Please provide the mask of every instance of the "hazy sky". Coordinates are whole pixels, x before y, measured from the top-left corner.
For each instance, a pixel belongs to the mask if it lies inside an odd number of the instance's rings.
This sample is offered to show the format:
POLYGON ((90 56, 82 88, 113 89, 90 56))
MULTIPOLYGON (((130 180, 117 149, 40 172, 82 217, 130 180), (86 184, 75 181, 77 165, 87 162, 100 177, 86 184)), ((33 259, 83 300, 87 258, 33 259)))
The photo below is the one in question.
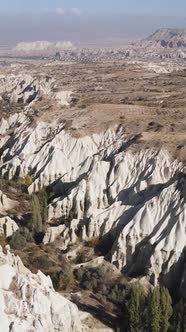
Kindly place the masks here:
POLYGON ((70 40, 75 43, 80 42, 89 42, 91 43, 109 40, 116 40, 142 37, 161 27, 186 27, 186 0, 0 0, 0 44, 14 44, 20 41, 33 40, 70 40))
POLYGON ((169 15, 177 14, 181 16, 186 9, 186 1, 184 0, 124 0, 31 0, 33 1, 25 0, 0 0, 0 5, 1 11, 14 12, 45 11, 49 10, 53 10, 56 8, 68 9, 72 8, 76 8, 82 11, 89 12, 108 12, 117 13, 115 12, 132 13, 136 14, 139 13, 151 13, 160 15, 164 14, 169 15))

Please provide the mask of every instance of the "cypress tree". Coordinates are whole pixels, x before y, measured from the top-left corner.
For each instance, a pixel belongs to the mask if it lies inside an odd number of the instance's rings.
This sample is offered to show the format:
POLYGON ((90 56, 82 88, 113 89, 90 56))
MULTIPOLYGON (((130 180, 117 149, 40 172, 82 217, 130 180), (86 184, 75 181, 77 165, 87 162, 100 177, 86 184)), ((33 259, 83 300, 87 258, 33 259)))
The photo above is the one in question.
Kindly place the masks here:
POLYGON ((181 332, 182 330, 181 325, 182 321, 181 317, 180 304, 179 302, 178 307, 177 305, 175 309, 174 307, 173 323, 173 326, 174 332, 181 332))
POLYGON ((36 194, 32 194, 31 198, 32 206, 32 219, 33 227, 32 225, 33 230, 35 233, 39 233, 43 231, 42 222, 41 211, 40 204, 39 200, 36 194))
POLYGON ((40 191, 37 194, 37 196, 39 200, 41 215, 42 219, 42 223, 45 224, 46 220, 47 222, 48 214, 48 207, 47 203, 48 197, 46 192, 44 189, 40 191))
POLYGON ((160 307, 160 291, 159 287, 155 287, 151 292, 149 296, 149 332, 160 332, 160 320, 161 316, 160 307))
POLYGON ((174 306, 173 323, 174 332, 185 332, 186 330, 186 304, 184 299, 183 298, 174 306))
POLYGON ((170 296, 169 292, 167 288, 162 288, 160 292, 160 307, 161 311, 160 324, 160 331, 163 332, 167 332, 167 331, 169 327, 169 320, 172 314, 172 300, 170 296))
POLYGON ((141 318, 143 302, 144 296, 143 291, 141 287, 134 287, 133 289, 132 287, 129 304, 129 310, 128 308, 129 314, 129 331, 131 332, 135 332, 140 331, 141 327, 141 318))

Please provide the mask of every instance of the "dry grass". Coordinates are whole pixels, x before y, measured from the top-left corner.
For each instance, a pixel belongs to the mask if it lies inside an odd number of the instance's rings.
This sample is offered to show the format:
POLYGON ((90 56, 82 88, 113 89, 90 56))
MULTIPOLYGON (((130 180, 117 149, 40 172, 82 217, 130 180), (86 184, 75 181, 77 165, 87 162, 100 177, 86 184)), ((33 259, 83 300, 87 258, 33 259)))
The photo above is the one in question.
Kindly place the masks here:
MULTIPOLYGON (((54 100, 50 100, 47 96, 34 105, 35 116, 34 117, 33 125, 40 121, 50 122, 52 118, 66 123, 66 127, 74 137, 79 137, 103 131, 115 125, 122 125, 127 135, 141 134, 141 141, 138 142, 140 148, 144 145, 156 146, 161 145, 170 150, 171 153, 184 161, 186 157, 185 149, 186 109, 186 73, 185 68, 179 72, 175 72, 164 74, 157 74, 148 65, 143 63, 111 62, 67 64, 54 64, 51 66, 45 66, 45 62, 36 61, 32 63, 21 63, 21 72, 29 72, 34 75, 47 75, 56 79, 57 90, 69 90, 75 92, 75 101, 71 106, 63 107, 56 104, 54 100), (154 122, 159 126, 149 127, 150 122, 154 122)), ((8 74, 13 72, 16 73, 18 68, 7 67, 0 69, 8 74)))

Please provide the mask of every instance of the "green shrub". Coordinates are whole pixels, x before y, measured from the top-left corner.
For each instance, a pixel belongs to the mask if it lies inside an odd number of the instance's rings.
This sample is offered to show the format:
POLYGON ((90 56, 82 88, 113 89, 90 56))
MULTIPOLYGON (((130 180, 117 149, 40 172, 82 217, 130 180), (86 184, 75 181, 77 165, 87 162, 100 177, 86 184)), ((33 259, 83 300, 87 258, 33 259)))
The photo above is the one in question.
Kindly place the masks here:
POLYGON ((69 272, 70 273, 64 274, 61 273, 59 277, 58 284, 58 288, 61 289, 67 289, 72 285, 74 281, 74 277, 73 273, 69 272))
POLYGON ((41 270, 46 269, 49 267, 50 263, 48 257, 45 255, 41 256, 38 256, 34 258, 35 267, 36 267, 41 270))
POLYGON ((0 246, 4 249, 7 244, 5 237, 2 235, 0 235, 0 246))
POLYGON ((34 240, 31 232, 25 227, 20 227, 12 236, 10 242, 10 246, 14 249, 19 249, 24 248, 27 242, 33 242, 34 240))
POLYGON ((65 290, 69 288, 73 284, 75 279, 73 273, 70 271, 65 273, 61 272, 54 272, 50 275, 55 289, 58 290, 65 290))
POLYGON ((84 269, 82 268, 77 269, 75 272, 74 271, 77 280, 80 282, 81 282, 84 274, 84 269))
POLYGON ((18 192, 23 193, 27 192, 27 188, 25 184, 25 180, 24 179, 20 177, 14 176, 14 178, 10 180, 10 178, 9 180, 5 174, 2 179, 1 177, 0 180, 0 189, 6 191, 13 188, 18 192))
POLYGON ((89 267, 91 268, 81 268, 75 271, 75 275, 78 281, 79 281, 82 288, 92 290, 96 292, 100 289, 102 289, 103 286, 107 279, 107 277, 104 272, 101 268, 95 268, 89 267))
POLYGON ((97 294, 98 298, 105 298, 105 300, 111 302, 116 305, 121 305, 123 304, 126 297, 127 292, 126 291, 126 285, 122 283, 118 280, 113 279, 112 276, 101 267, 96 268, 90 267, 83 267, 74 271, 75 276, 78 281, 79 281, 80 285, 82 288, 90 290, 97 294))
POLYGON ((106 290, 108 291, 108 299, 112 301, 113 303, 118 304, 122 304, 124 301, 126 294, 126 287, 123 285, 119 284, 115 284, 108 288, 110 289, 106 290))
POLYGON ((27 175, 26 175, 24 179, 25 184, 28 188, 32 183, 33 181, 31 176, 27 175))

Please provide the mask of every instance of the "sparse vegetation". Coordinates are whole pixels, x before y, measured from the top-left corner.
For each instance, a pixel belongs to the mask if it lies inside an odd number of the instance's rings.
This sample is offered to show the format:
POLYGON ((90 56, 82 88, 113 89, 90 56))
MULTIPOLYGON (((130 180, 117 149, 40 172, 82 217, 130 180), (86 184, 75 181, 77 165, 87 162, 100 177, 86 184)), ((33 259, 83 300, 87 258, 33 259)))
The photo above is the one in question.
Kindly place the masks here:
POLYGON ((53 282, 54 286, 56 290, 65 290, 70 288, 74 282, 75 278, 73 273, 69 271, 68 273, 60 272, 54 272, 50 275, 53 282))
POLYGON ((2 235, 0 235, 0 246, 4 249, 7 244, 7 242, 4 236, 2 235))
POLYGON ((52 220, 52 224, 55 225, 59 225, 66 224, 68 225, 72 220, 77 218, 77 213, 72 209, 69 213, 68 215, 62 215, 58 218, 53 218, 52 220))
POLYGON ((24 227, 20 227, 12 236, 10 241, 10 245, 12 249, 23 249, 25 246, 27 242, 32 242, 34 241, 32 233, 27 229, 29 228, 24 227))
POLYGON ((30 175, 26 175, 24 179, 25 180, 25 184, 28 188, 32 183, 33 181, 31 176, 30 175))
POLYGON ((99 241, 99 238, 98 237, 90 239, 87 243, 86 241, 86 246, 91 248, 95 248, 97 245, 99 241))
POLYGON ((75 270, 75 276, 79 283, 81 288, 90 290, 97 294, 98 298, 100 299, 104 298, 105 300, 110 301, 117 305, 122 304, 126 293, 126 284, 121 282, 115 280, 109 273, 102 268, 100 267, 97 268, 89 267, 82 268, 84 267, 75 270))
MULTIPOLYGON (((164 288, 156 287, 148 292, 144 292, 143 287, 139 285, 129 286, 126 282, 122 282, 122 280, 116 279, 104 273, 106 272, 101 267, 94 268, 83 267, 75 271, 75 276, 78 281, 81 288, 89 290, 96 294, 96 297, 104 307, 105 309, 114 311, 114 307, 117 308, 118 315, 121 317, 122 327, 122 332, 167 332, 169 328, 172 314, 172 300, 170 295, 168 289, 164 288)), ((180 326, 180 318, 176 314, 175 323, 180 326)))
MULTIPOLYGON (((118 277, 111 275, 102 267, 83 267, 78 269, 73 273, 73 264, 82 264, 101 254, 107 257, 122 226, 123 219, 119 219, 114 225, 114 232, 105 233, 103 228, 103 238, 94 238, 85 243, 81 243, 77 250, 72 243, 63 251, 59 249, 59 242, 45 246, 41 244, 46 227, 46 222, 48 218, 48 203, 60 195, 67 195, 83 178, 87 179, 85 174, 80 175, 77 180, 70 176, 63 177, 63 171, 59 174, 54 172, 55 176, 49 175, 50 188, 42 189, 42 180, 38 184, 39 191, 29 195, 28 188, 32 183, 34 176, 46 170, 39 169, 38 164, 25 176, 20 173, 22 166, 11 164, 11 153, 16 152, 21 161, 26 157, 21 150, 30 131, 27 127, 21 134, 21 140, 20 149, 13 149, 6 154, 6 149, 16 137, 15 134, 20 125, 19 121, 16 126, 12 125, 7 131, 8 142, 1 147, 3 163, 5 174, 0 176, 0 188, 9 198, 17 200, 21 204, 16 208, 11 210, 11 214, 20 227, 9 240, 0 235, 0 244, 4 248, 8 241, 16 254, 20 255, 25 265, 35 273, 39 268, 46 274, 51 276, 56 291, 67 290, 71 292, 75 288, 96 298, 104 313, 112 312, 118 316, 123 324, 121 332, 165 332, 170 331, 181 332, 186 332, 186 302, 183 298, 175 304, 175 298, 173 304, 167 289, 156 287, 148 292, 138 285, 132 286, 118 277), (8 172, 9 168, 16 173, 12 180, 8 179, 8 172), (71 179, 72 183, 63 183, 61 191, 59 180, 71 179), (71 261, 65 261, 64 252, 68 252, 71 261), (52 187, 56 187, 54 192, 47 193, 52 187), (69 251, 73 250, 71 259, 69 251), (173 307, 174 313, 171 319, 173 307)), ((132 64, 116 60, 115 64, 90 63, 85 65, 80 63, 72 65, 66 64, 63 69, 68 75, 61 75, 56 66, 45 66, 44 70, 51 70, 51 74, 55 74, 55 86, 60 81, 60 86, 65 86, 77 92, 78 99, 72 101, 77 107, 55 105, 49 96, 41 96, 27 113, 28 119, 34 125, 41 120, 50 122, 52 113, 58 123, 64 124, 65 130, 78 137, 95 133, 101 132, 118 124, 120 129, 124 126, 124 136, 129 137, 140 134, 138 138, 131 146, 131 151, 141 151, 143 147, 147 148, 164 146, 181 158, 185 159, 185 126, 185 87, 184 72, 161 73, 155 73, 153 67, 146 70, 145 66, 137 62, 132 64)), ((24 103, 11 104, 9 96, 6 92, 0 102, 1 116, 6 118, 10 115, 23 109, 24 103)), ((75 200, 71 211, 64 211, 64 215, 52 221, 54 226, 62 224, 68 226, 72 219, 77 219, 76 204, 75 200)), ((43 142, 36 148, 43 149, 54 138, 60 127, 56 130, 51 128, 42 138, 43 142)), ((179 173, 177 186, 182 202, 186 198, 185 179, 185 174, 179 173)), ((114 200, 111 187, 108 192, 104 192, 104 206, 111 205, 114 200)), ((85 202, 78 202, 83 214, 88 216, 89 200, 86 195, 85 202)), ((113 155, 121 155, 128 147, 124 139, 121 150, 114 150, 113 155)), ((110 163, 111 173, 117 175, 119 165, 110 163)), ((108 157, 101 152, 103 161, 109 163, 113 157, 111 152, 108 157)), ((112 184, 112 176, 108 173, 108 184, 112 184)), ((75 233, 80 234, 83 221, 75 233)), ((109 136, 104 143, 109 146, 109 136)), ((114 183, 114 189, 119 190, 118 185, 114 183)), ((98 203, 100 211, 103 205, 98 203)), ((30 64, 25 64, 27 69, 30 64)), ((168 169, 165 173, 170 174, 168 169)), ((148 174, 149 180, 152 175, 148 174)), ((178 219, 177 213, 173 212, 178 219)), ((154 162, 153 157, 152 170, 154 162)))

